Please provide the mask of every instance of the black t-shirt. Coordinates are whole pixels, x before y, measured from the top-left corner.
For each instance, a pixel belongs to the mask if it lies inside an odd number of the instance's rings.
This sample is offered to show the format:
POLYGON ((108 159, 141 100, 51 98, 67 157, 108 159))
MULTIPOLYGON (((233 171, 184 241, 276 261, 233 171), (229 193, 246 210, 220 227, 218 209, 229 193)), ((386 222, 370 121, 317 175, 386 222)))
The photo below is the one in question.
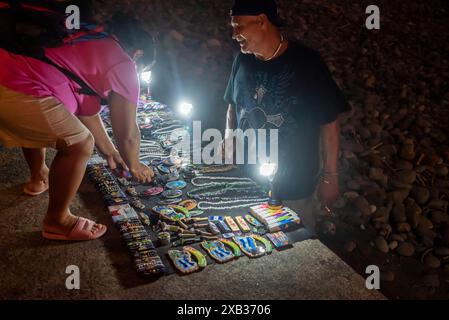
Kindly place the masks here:
MULTIPOLYGON (((238 128, 245 130, 250 128, 257 129, 278 129, 278 169, 275 179, 275 191, 282 199, 299 199, 307 197, 313 193, 316 183, 316 177, 319 171, 319 148, 320 126, 335 121, 339 113, 345 112, 351 108, 335 82, 328 68, 319 53, 296 42, 290 42, 288 47, 282 55, 269 61, 261 61, 251 54, 238 54, 234 61, 225 96, 225 101, 235 107, 238 128)), ((259 165, 245 165, 247 173, 254 178, 258 177, 259 165)))

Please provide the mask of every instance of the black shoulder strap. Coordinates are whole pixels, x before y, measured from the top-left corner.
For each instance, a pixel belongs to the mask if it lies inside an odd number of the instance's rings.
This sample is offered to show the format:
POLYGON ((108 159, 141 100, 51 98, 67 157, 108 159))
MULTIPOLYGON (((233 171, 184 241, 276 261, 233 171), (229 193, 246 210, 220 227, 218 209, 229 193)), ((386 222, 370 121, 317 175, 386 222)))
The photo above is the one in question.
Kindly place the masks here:
POLYGON ((40 60, 55 67, 56 68, 70 79, 72 80, 80 86, 80 88, 78 92, 82 94, 94 96, 98 96, 98 94, 93 90, 78 76, 72 72, 58 65, 44 55, 44 56, 37 58, 40 60))

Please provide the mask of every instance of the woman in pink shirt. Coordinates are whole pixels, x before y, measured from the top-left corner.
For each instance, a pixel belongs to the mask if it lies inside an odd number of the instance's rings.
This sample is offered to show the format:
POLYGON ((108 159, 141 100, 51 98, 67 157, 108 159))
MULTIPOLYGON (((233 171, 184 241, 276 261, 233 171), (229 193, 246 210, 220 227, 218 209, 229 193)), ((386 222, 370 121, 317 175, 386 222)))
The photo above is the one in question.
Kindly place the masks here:
POLYGON ((30 195, 37 195, 49 189, 49 204, 47 213, 44 219, 42 233, 45 238, 60 240, 89 240, 98 238, 106 232, 106 226, 72 214, 69 207, 83 178, 87 161, 91 155, 94 143, 113 169, 120 166, 131 172, 135 179, 141 182, 150 182, 154 174, 151 169, 139 162, 140 134, 136 121, 136 110, 139 94, 139 87, 137 67, 134 60, 153 61, 152 38, 137 25, 136 21, 122 19, 119 23, 114 24, 115 29, 114 36, 95 40, 82 41, 56 48, 46 49, 45 55, 53 62, 77 75, 95 92, 96 96, 79 93, 80 86, 51 65, 36 59, 19 55, 0 49, 0 139, 6 147, 22 147, 25 158, 30 168, 31 178, 24 188, 24 192, 30 195), (117 150, 106 132, 99 114, 101 98, 108 101, 112 126, 117 146, 117 150), (56 148, 58 152, 49 170, 45 163, 45 147, 56 148))

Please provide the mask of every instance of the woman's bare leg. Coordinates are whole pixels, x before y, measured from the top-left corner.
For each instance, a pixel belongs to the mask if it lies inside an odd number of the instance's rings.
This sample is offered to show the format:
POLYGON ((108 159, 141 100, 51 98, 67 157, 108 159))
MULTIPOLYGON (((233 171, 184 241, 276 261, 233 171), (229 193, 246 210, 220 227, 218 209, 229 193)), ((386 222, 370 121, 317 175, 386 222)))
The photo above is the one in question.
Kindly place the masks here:
MULTIPOLYGON (((47 232, 61 234, 68 234, 76 223, 78 218, 71 213, 69 207, 79 187, 84 175, 87 161, 91 155, 94 144, 94 140, 90 134, 84 141, 70 146, 65 146, 58 147, 58 152, 54 159, 50 169, 49 180, 50 185, 49 192, 49 204, 47 214, 44 220, 43 230, 47 232)), ((106 227, 96 223, 92 231, 94 234, 96 230, 106 227)))
POLYGON ((23 153, 28 165, 30 172, 30 180, 24 187, 24 192, 28 194, 39 194, 43 192, 48 189, 48 185, 49 169, 45 163, 45 148, 22 148, 23 153))

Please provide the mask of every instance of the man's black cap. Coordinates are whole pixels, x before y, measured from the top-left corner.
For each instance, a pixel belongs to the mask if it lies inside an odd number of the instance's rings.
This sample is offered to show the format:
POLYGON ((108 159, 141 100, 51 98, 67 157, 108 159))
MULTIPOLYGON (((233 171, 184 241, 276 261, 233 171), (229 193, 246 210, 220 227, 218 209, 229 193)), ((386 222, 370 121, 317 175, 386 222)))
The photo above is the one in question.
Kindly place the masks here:
POLYGON ((281 27, 286 25, 280 18, 277 11, 277 6, 275 0, 235 0, 230 12, 230 16, 241 16, 245 15, 250 16, 256 16, 262 14, 266 14, 269 20, 276 26, 281 27))

